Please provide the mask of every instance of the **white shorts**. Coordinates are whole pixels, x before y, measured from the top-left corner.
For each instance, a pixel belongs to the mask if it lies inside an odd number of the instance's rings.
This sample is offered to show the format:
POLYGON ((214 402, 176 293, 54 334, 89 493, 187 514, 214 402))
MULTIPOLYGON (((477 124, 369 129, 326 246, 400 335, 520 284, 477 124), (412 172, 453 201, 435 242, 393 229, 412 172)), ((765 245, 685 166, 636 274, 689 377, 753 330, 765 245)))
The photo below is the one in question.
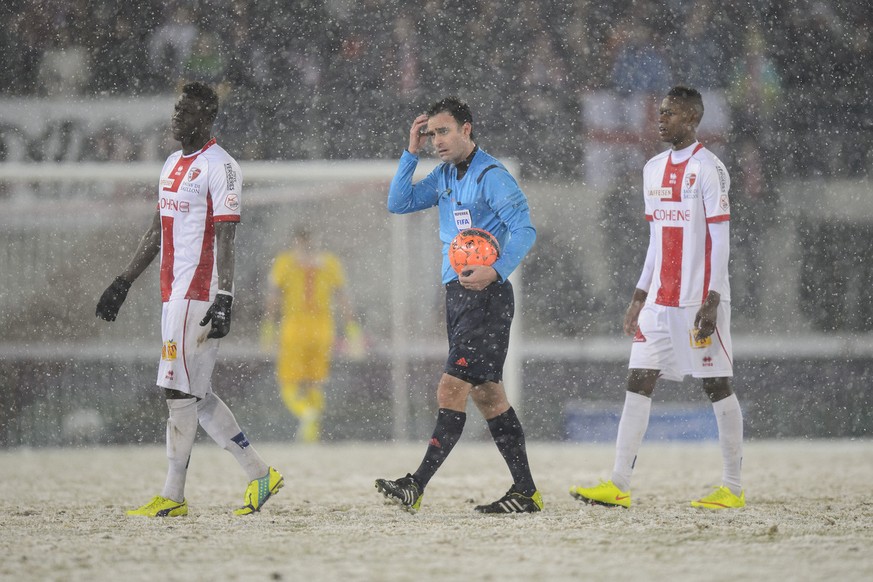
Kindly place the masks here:
POLYGON ((733 377, 730 325, 730 302, 721 301, 717 308, 716 330, 711 336, 702 342, 693 341, 694 320, 700 307, 668 307, 655 304, 646 304, 641 311, 639 318, 639 333, 634 337, 628 369, 641 369, 660 370, 662 379, 681 381, 687 374, 697 378, 733 377))
POLYGON ((164 302, 162 306, 162 346, 157 378, 157 386, 175 390, 201 398, 211 391, 211 377, 218 353, 219 340, 206 338, 211 325, 199 326, 212 302, 180 299, 164 302))

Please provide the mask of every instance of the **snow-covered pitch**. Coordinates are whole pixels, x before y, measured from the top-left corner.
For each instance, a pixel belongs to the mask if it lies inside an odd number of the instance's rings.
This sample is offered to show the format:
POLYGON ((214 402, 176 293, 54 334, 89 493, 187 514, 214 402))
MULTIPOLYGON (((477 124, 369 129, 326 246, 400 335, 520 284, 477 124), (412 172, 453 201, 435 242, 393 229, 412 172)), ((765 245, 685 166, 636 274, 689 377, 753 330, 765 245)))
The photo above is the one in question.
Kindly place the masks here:
POLYGON ((707 493, 720 480, 720 455, 716 443, 644 444, 636 467, 631 510, 585 506, 568 495, 569 486, 608 478, 613 454, 611 445, 529 443, 532 470, 545 499, 545 511, 535 515, 486 516, 473 513, 473 505, 498 498, 509 486, 509 475, 493 444, 462 440, 428 487, 419 513, 412 516, 385 502, 372 485, 376 477, 400 477, 417 466, 426 444, 353 443, 310 446, 254 443, 264 457, 286 475, 286 486, 256 515, 236 518, 230 511, 241 503, 246 480, 231 456, 204 438, 195 447, 188 478, 189 516, 172 519, 130 518, 123 513, 160 492, 165 473, 164 449, 159 446, 0 450, 0 580, 309 580, 726 580, 873 580, 873 441, 767 441, 746 443, 744 466, 747 507, 739 511, 707 512, 690 508, 687 501, 707 493))

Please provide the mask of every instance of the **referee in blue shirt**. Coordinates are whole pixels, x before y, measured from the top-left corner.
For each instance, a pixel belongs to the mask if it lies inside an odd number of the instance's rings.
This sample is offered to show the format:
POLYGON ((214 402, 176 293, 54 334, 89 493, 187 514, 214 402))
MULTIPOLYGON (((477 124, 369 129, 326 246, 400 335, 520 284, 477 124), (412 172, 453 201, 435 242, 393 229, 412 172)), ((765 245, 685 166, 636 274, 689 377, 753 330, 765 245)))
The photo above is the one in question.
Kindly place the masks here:
POLYGON ((543 503, 530 472, 522 426, 505 393, 502 376, 514 311, 513 288, 508 278, 533 245, 537 233, 531 222, 527 199, 515 180, 498 160, 477 147, 472 130, 472 115, 468 105, 453 97, 447 97, 434 104, 412 123, 407 151, 402 154, 398 168, 390 187, 387 206, 391 213, 403 214, 438 207, 443 251, 442 280, 446 289, 446 313, 449 353, 437 390, 439 410, 436 426, 421 465, 415 472, 397 480, 376 479, 376 488, 388 498, 412 512, 419 510, 425 487, 460 438, 466 419, 466 403, 469 395, 487 421, 490 432, 511 473, 513 484, 503 497, 492 503, 474 508, 481 513, 524 513, 542 511, 543 503), (497 237, 501 253, 492 266, 469 266, 458 276, 450 266, 447 253, 451 240, 465 228, 482 228, 497 237), (424 179, 413 185, 412 178, 418 162, 418 154, 429 137, 442 163, 424 179))

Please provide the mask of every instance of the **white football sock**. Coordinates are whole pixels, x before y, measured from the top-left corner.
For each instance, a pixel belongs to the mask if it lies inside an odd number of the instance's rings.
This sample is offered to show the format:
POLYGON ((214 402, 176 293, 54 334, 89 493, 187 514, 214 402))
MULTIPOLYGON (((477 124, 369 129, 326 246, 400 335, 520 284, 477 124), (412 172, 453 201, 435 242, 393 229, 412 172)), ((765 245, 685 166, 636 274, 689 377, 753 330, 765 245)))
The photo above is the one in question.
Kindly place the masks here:
POLYGON ((729 488, 736 496, 742 492, 741 481, 741 470, 743 451, 743 419, 741 410, 736 394, 732 395, 716 402, 712 403, 718 426, 719 440, 723 461, 723 485, 729 488))
POLYGON ((231 411, 221 399, 213 393, 209 394, 199 402, 197 412, 200 424, 215 442, 234 456, 247 475, 250 481, 266 476, 269 468, 264 461, 249 442, 241 430, 231 411))
POLYGON ((197 430, 197 400, 193 398, 167 399, 169 414, 167 422, 166 435, 168 466, 168 471, 165 484, 161 496, 179 502, 184 501, 184 492, 188 465, 197 430))
POLYGON ((632 392, 626 392, 626 397, 618 429, 618 435, 616 441, 616 454, 612 477, 613 483, 622 491, 629 491, 631 478, 638 452, 644 437, 648 425, 651 407, 651 398, 632 392))

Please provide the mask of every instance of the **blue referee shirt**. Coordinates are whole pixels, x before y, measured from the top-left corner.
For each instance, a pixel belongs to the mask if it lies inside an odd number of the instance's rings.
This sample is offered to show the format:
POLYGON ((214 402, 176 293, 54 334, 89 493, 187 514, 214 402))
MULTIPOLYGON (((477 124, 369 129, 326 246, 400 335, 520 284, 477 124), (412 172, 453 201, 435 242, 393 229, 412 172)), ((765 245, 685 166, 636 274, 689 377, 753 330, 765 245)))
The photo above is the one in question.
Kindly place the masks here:
POLYGON ((461 229, 480 228, 488 231, 496 237, 500 246, 500 256, 492 266, 497 272, 501 283, 509 277, 533 245, 537 234, 531 222, 527 199, 515 180, 497 159, 477 148, 469 167, 461 179, 457 180, 457 167, 444 161, 425 178, 413 185, 412 178, 419 158, 405 150, 401 156, 398 169, 390 185, 387 206, 389 211, 396 214, 404 214, 439 206, 440 236, 443 254, 442 279, 444 284, 458 278, 448 261, 448 246, 461 229))

